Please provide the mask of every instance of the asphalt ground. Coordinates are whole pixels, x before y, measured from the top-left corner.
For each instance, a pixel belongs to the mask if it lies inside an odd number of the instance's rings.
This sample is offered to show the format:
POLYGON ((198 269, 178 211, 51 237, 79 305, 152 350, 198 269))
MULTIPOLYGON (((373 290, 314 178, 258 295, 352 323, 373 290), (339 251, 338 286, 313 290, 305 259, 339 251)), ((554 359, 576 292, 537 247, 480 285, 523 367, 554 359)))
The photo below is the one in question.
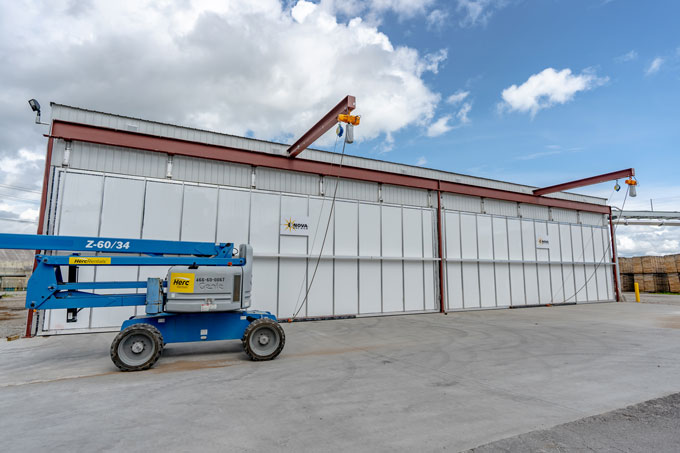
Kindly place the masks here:
POLYGON ((555 452, 578 451, 632 453, 637 452, 677 452, 680 448, 680 392, 666 397, 655 399, 614 411, 557 426, 550 429, 535 431, 488 444, 469 450, 470 453, 521 452, 555 452))
MULTIPOLYGON (((274 361, 257 363, 247 360, 239 341, 168 345, 155 369, 134 373, 118 372, 109 359, 109 346, 114 334, 70 335, 0 342, 0 439, 3 452, 46 449, 53 451, 391 451, 461 451, 515 438, 568 424, 680 392, 680 308, 664 304, 606 303, 571 306, 369 318, 284 324, 288 342, 281 356, 274 361)), ((649 427, 668 428, 679 419, 673 412, 668 425, 638 422, 637 443, 621 442, 631 451, 664 451, 669 444, 652 444, 660 434, 649 427)), ((560 451, 586 449, 578 436, 564 440, 560 451)), ((674 428, 668 441, 680 445, 674 428)), ((602 444, 584 444, 618 447, 600 436, 602 444)), ((591 424, 595 436, 601 425, 591 424)))

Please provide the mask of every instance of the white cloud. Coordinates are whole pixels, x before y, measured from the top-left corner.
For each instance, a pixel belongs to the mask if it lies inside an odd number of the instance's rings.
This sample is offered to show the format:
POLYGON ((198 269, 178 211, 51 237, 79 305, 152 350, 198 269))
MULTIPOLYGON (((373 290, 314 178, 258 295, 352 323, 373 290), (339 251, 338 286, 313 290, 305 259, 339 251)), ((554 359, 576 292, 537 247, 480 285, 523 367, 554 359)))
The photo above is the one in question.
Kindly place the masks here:
POLYGON ((467 102, 461 106, 461 107, 457 113, 456 116, 460 122, 462 124, 466 124, 470 122, 470 121, 467 115, 470 111, 472 107, 471 103, 467 102))
MULTIPOLYGON (((46 128, 36 125, 26 99, 37 98, 43 105, 43 120, 49 120, 49 101, 53 101, 109 112, 265 139, 291 142, 348 93, 357 96, 357 112, 365 119, 355 133, 357 141, 383 137, 382 153, 394 147, 393 134, 409 125, 428 129, 443 98, 424 81, 426 73, 436 73, 447 58, 446 48, 425 55, 412 47, 397 45, 379 28, 380 14, 393 13, 403 19, 428 16, 435 0, 400 0, 293 2, 278 0, 226 0, 218 2, 199 0, 157 3, 137 0, 75 2, 66 0, 38 3, 28 0, 0 3, 0 57, 8 70, 0 71, 0 183, 39 187, 42 178, 46 128)), ((11 212, 20 215, 27 207, 13 206, 11 212)))
POLYGON ((554 149, 556 150, 547 151, 532 153, 516 157, 517 160, 531 160, 535 159, 552 155, 560 154, 563 152, 560 150, 554 149))
POLYGON ((621 222, 616 229, 617 247, 617 251, 620 256, 634 256, 657 255, 675 254, 680 253, 680 228, 676 227, 640 226, 627 226, 621 222))
POLYGON ((368 8, 379 12, 388 11, 392 11, 403 17, 412 17, 418 14, 424 14, 429 7, 435 3, 435 0, 370 0, 368 8))
POLYGON ((507 5, 507 0, 457 0, 457 11, 461 13, 462 17, 459 24, 462 26, 486 25, 487 21, 495 11, 502 8, 507 5))
POLYGON ((656 57, 650 64, 646 70, 645 74, 648 76, 656 73, 659 71, 665 60, 661 57, 656 57))
POLYGON ((423 166, 427 164, 428 162, 428 160, 424 157, 426 156, 420 156, 416 163, 417 166, 423 166))
POLYGON ((628 52, 615 58, 616 62, 627 62, 632 61, 638 58, 638 53, 634 50, 632 50, 628 52))
POLYGON ((442 30, 446 23, 449 17, 449 13, 440 9, 433 9, 426 17, 426 22, 428 30, 442 30))
POLYGON ((446 100, 447 103, 455 105, 461 102, 467 98, 470 93, 468 92, 470 91, 462 91, 460 90, 455 93, 449 96, 446 100))
POLYGON ((503 102, 500 106, 501 110, 506 109, 511 111, 530 112, 533 116, 540 110, 558 104, 563 104, 571 100, 576 93, 592 89, 608 82, 608 77, 597 77, 593 72, 585 71, 578 75, 573 75, 570 69, 558 71, 552 68, 547 68, 541 72, 530 76, 528 80, 519 86, 513 85, 503 90, 502 94, 503 102))
POLYGON ((428 127, 426 132, 426 136, 431 137, 436 137, 441 135, 453 129, 455 127, 449 123, 453 117, 450 115, 446 115, 438 119, 428 127))

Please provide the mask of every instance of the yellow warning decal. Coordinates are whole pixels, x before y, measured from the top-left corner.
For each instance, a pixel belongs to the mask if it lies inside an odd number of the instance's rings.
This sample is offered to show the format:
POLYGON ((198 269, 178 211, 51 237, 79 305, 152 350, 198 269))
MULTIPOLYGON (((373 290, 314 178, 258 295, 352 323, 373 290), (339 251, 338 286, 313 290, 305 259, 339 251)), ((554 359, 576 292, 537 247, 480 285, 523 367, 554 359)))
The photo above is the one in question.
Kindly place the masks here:
POLYGON ((171 273, 170 280, 170 292, 189 293, 194 293, 194 285, 195 275, 192 273, 171 273))
POLYGON ((69 257, 69 265, 111 265, 111 257, 69 257))

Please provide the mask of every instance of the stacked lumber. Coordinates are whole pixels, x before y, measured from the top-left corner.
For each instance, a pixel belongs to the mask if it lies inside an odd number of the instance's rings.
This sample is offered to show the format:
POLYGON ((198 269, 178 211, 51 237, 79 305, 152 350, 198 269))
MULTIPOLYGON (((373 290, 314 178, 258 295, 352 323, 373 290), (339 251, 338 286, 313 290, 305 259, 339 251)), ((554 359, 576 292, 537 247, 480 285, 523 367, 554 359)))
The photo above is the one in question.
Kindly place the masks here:
POLYGON ((675 255, 659 256, 650 256, 627 258, 619 258, 619 268, 621 279, 622 291, 634 291, 634 283, 638 283, 640 291, 647 292, 680 292, 680 253, 675 255))

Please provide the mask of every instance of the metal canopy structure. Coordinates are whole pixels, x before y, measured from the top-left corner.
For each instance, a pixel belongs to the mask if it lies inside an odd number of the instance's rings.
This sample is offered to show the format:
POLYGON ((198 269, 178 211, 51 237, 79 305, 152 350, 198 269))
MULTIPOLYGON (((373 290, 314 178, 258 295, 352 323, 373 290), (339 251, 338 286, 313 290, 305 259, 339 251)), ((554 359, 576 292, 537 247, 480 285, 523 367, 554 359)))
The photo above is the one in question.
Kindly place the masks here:
POLYGON ((609 181, 617 179, 621 179, 635 175, 633 167, 628 169, 608 173, 564 183, 559 184, 543 188, 536 189, 533 191, 534 195, 539 196, 571 189, 609 181))
POLYGON ((292 145, 287 150, 287 154, 289 158, 294 158, 303 151, 326 132, 335 124, 338 122, 338 115, 351 113, 356 108, 356 100, 354 96, 348 95, 341 101, 310 129, 306 132, 292 145))
POLYGON ((620 219, 623 225, 630 226, 640 225, 659 226, 680 226, 680 212, 676 211, 622 211, 614 208, 612 211, 612 219, 620 219))

